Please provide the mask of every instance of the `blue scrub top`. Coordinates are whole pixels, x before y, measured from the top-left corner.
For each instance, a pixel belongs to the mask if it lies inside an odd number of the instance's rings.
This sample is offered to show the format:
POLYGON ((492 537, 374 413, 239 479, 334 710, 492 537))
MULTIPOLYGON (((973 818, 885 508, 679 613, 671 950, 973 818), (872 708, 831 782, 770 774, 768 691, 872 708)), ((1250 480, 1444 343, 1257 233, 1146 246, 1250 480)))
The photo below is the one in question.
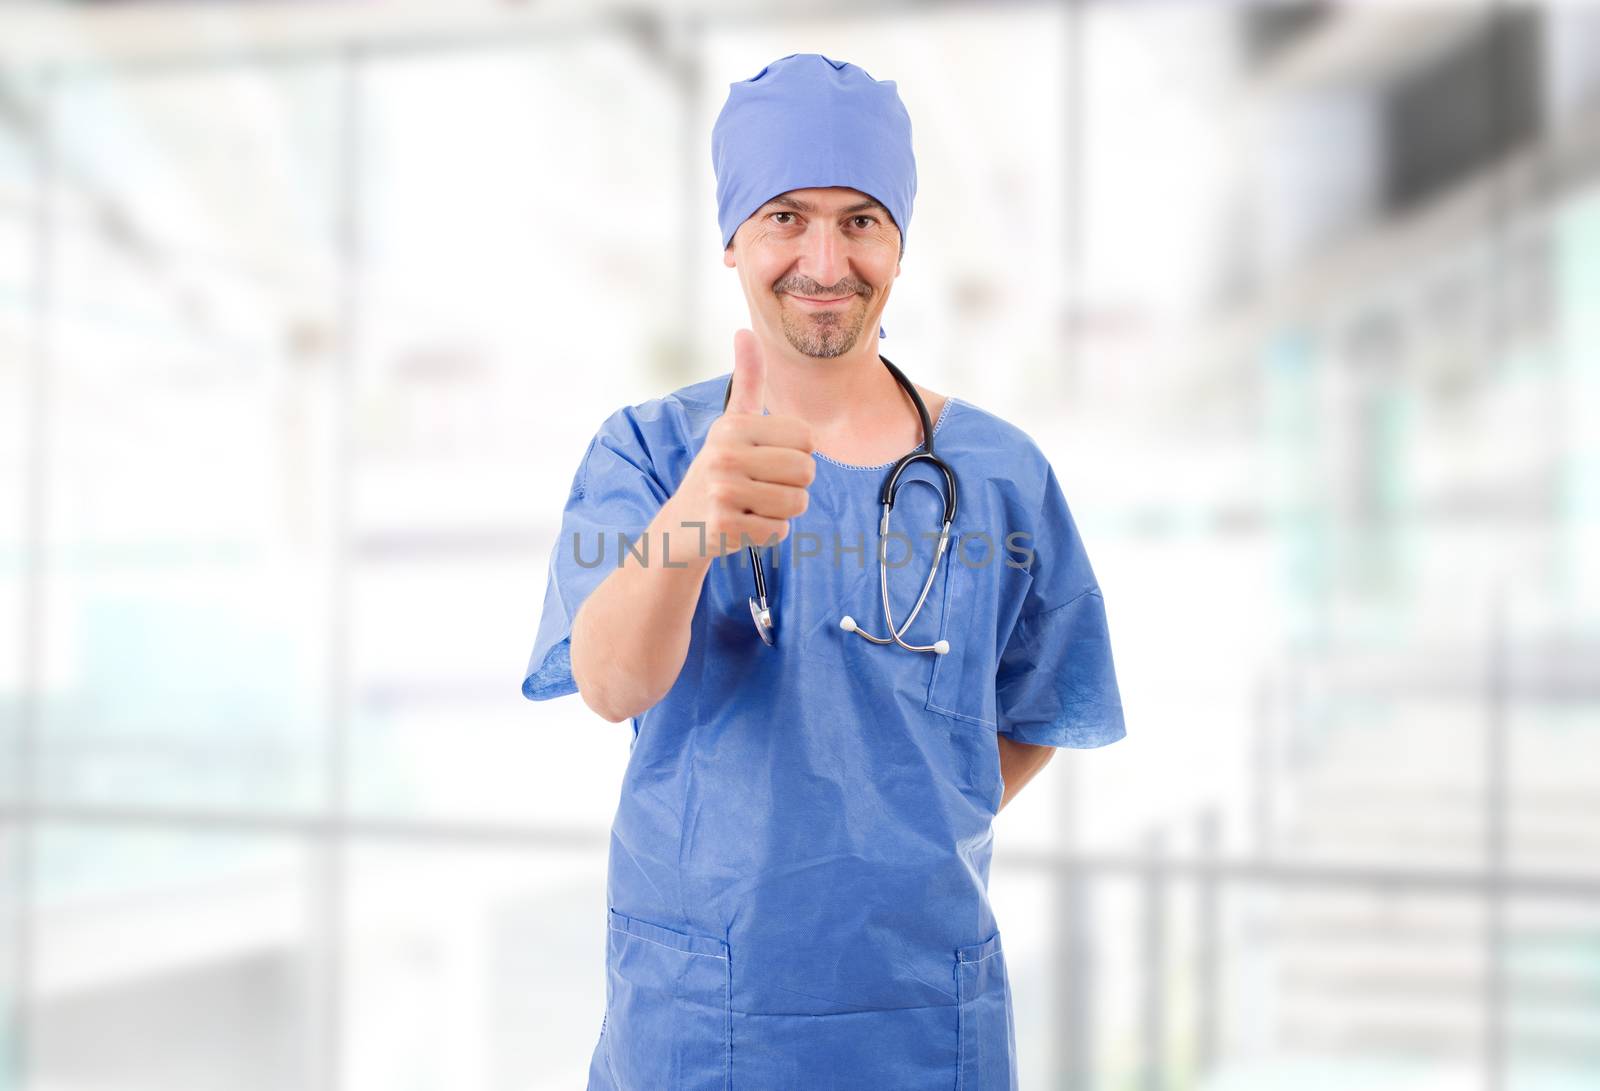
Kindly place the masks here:
MULTIPOLYGON (((880 488, 892 463, 864 468, 820 455, 807 507, 780 544, 761 550, 778 639, 770 648, 758 638, 747 604, 754 580, 743 549, 712 562, 694 615, 688 656, 671 691, 637 718, 609 848, 606 1012, 591 1063, 589 1089, 957 1088, 972 1091, 1017 1087, 1011 997, 999 929, 987 895, 993 820, 1003 792, 995 732, 1035 745, 1097 748, 1126 735, 1102 595, 1051 464, 1026 433, 970 403, 950 396, 934 428, 935 449, 956 474, 961 496, 951 544, 921 611, 903 639, 916 645, 949 640, 947 656, 873 644, 838 627, 845 613, 874 635, 885 636, 876 554, 880 488)), ((536 701, 576 692, 569 661, 570 623, 587 595, 614 569, 624 541, 639 535, 678 486, 721 409, 727 373, 615 412, 600 427, 578 465, 551 560, 543 612, 522 691, 536 701)), ((918 462, 906 474, 891 517, 889 592, 896 623, 902 625, 926 578, 942 516, 937 472, 918 462)))

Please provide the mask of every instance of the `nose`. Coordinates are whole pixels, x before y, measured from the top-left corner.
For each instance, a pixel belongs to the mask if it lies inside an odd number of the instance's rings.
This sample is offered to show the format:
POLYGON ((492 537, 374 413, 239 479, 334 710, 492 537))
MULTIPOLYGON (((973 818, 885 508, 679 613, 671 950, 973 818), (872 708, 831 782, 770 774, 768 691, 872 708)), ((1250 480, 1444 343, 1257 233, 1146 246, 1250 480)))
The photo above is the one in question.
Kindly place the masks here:
POLYGON ((812 224, 806 233, 801 258, 800 271, 821 286, 830 287, 839 283, 848 274, 848 249, 840 239, 835 225, 828 223, 812 224))

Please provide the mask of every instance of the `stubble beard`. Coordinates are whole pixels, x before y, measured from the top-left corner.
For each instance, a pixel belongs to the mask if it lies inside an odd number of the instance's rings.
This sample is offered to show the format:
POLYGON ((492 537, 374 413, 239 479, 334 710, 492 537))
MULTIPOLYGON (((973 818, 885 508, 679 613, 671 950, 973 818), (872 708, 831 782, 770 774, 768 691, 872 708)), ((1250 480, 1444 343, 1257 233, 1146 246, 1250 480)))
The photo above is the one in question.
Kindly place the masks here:
POLYGON ((851 306, 846 314, 827 311, 800 313, 793 306, 780 306, 780 320, 785 337, 796 351, 814 358, 834 358, 850 352, 859 341, 864 324, 866 310, 864 302, 859 300, 851 306))

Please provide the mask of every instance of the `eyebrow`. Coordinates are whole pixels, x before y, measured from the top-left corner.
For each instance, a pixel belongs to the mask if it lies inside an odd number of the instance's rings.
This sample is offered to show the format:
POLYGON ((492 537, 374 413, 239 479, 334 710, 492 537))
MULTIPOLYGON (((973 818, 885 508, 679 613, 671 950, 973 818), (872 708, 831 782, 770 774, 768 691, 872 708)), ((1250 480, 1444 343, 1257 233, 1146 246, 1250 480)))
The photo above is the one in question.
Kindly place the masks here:
MULTIPOLYGON (((773 205, 778 205, 794 209, 801 212, 810 213, 815 211, 815 207, 809 203, 798 199, 786 196, 779 196, 771 199, 762 206, 762 210, 773 205)), ((889 215, 888 211, 881 203, 874 199, 870 198, 839 210, 839 215, 848 215, 871 209, 875 209, 889 215)))

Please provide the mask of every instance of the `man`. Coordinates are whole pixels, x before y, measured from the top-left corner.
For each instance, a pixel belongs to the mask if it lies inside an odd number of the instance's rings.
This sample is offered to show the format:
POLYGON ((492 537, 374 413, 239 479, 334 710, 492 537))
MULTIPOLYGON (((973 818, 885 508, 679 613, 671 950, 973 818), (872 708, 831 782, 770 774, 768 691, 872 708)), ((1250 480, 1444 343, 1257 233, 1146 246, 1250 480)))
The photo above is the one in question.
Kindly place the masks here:
POLYGON ((900 268, 916 185, 909 119, 892 83, 817 54, 792 54, 731 87, 712 136, 725 264, 737 270, 754 328, 735 333, 733 371, 613 413, 589 444, 572 485, 523 692, 535 700, 576 692, 607 721, 632 720, 634 738, 612 831, 608 879, 607 1004, 589 1075, 590 1090, 1016 1088, 1015 1043, 1008 975, 987 888, 993 817, 1060 746, 1097 747, 1125 736, 1101 593, 1052 468, 1028 435, 974 405, 902 381, 873 336, 900 268), (772 643, 753 624, 749 556, 763 562, 772 643), (881 491, 891 471, 900 479, 883 552, 881 491))

